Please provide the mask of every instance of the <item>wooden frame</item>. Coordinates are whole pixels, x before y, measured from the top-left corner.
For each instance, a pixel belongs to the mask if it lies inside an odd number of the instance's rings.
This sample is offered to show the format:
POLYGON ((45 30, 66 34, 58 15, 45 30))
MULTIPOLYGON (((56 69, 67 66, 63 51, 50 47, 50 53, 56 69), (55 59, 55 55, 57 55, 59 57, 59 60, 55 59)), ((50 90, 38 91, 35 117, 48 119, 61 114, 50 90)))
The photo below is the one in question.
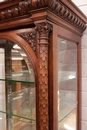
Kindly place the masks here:
POLYGON ((80 130, 81 128, 80 119, 81 115, 81 111, 80 108, 81 104, 80 101, 81 103, 80 88, 81 84, 80 80, 81 70, 81 64, 80 66, 81 60, 80 61, 81 57, 81 53, 80 55, 81 47, 80 49, 81 44, 81 40, 80 36, 79 36, 76 34, 67 29, 64 29, 64 27, 59 27, 61 26, 55 25, 53 23, 53 27, 55 31, 54 31, 53 35, 50 40, 49 49, 49 63, 52 63, 50 64, 49 65, 49 70, 48 68, 49 72, 49 99, 50 109, 51 113, 49 114, 50 116, 50 130, 53 130, 58 128, 58 122, 57 118, 58 120, 57 113, 58 115, 57 110, 57 99, 58 95, 57 97, 58 83, 58 56, 58 37, 61 37, 73 42, 77 43, 77 53, 78 51, 77 57, 78 55, 77 64, 77 72, 79 76, 78 75, 77 82, 77 92, 78 90, 77 98, 78 102, 77 115, 78 115, 77 118, 77 130, 80 130), (52 43, 53 41, 53 45, 52 43))
MULTIPOLYGON (((66 39, 73 42, 77 43, 77 98, 78 102, 77 111, 77 130, 80 130, 81 129, 80 118, 81 120, 80 116, 81 118, 81 112, 80 108, 81 104, 80 105, 81 99, 80 92, 81 84, 80 80, 81 72, 81 64, 80 66, 81 62, 81 57, 80 52, 81 54, 80 50, 81 51, 80 45, 81 47, 81 40, 80 36, 77 35, 71 32, 68 32, 70 31, 64 29, 64 28, 57 26, 56 25, 54 30, 56 30, 54 36, 54 42, 52 43, 56 44, 52 47, 55 48, 52 50, 55 50, 55 53, 52 54, 54 55, 53 58, 54 56, 53 61, 54 65, 53 69, 54 71, 54 75, 53 75, 56 80, 55 82, 55 79, 53 85, 54 86, 56 87, 54 88, 53 89, 53 93, 54 91, 53 98, 53 102, 54 100, 53 107, 53 114, 54 112, 53 116, 54 120, 56 119, 54 118, 58 118, 57 115, 58 113, 54 111, 58 111, 55 109, 55 106, 58 107, 56 106, 57 102, 56 100, 58 96, 57 95, 56 91, 58 90, 58 83, 56 82, 58 77, 58 73, 57 75, 58 69, 58 48, 57 50, 58 46, 58 37, 66 39), (55 37, 56 35, 56 39, 55 37)), ((57 125, 57 120, 55 125, 55 121, 54 124, 53 127, 55 130, 58 126, 57 125)))
MULTIPOLYGON (((31 0, 30 2, 27 0, 14 0, 6 2, 0 3, 0 38, 3 39, 8 39, 21 46, 31 60, 34 69, 36 82, 37 94, 36 92, 37 98, 37 103, 36 101, 37 109, 36 113, 37 117, 37 130, 57 130, 58 128, 58 121, 56 116, 57 114, 57 97, 56 93, 58 84, 57 80, 58 74, 57 75, 58 70, 58 66, 57 68, 58 63, 56 59, 58 59, 57 52, 57 45, 58 47, 57 40, 58 36, 63 37, 74 42, 78 43, 78 61, 80 64, 80 52, 81 38, 82 34, 86 27, 87 18, 86 20, 86 18, 78 8, 69 0, 37 0, 31 0)), ((77 118, 79 119, 78 123, 77 127, 78 126, 77 130, 80 130, 80 116, 77 118)), ((78 65, 78 73, 80 76, 80 65, 78 65)), ((80 87, 80 80, 78 76, 78 84, 80 87)), ((80 115, 80 106, 78 109, 79 113, 78 115, 80 115)), ((80 94, 78 94, 78 99, 80 99, 80 94)), ((80 100, 79 102, 79 107, 80 105, 80 100)))

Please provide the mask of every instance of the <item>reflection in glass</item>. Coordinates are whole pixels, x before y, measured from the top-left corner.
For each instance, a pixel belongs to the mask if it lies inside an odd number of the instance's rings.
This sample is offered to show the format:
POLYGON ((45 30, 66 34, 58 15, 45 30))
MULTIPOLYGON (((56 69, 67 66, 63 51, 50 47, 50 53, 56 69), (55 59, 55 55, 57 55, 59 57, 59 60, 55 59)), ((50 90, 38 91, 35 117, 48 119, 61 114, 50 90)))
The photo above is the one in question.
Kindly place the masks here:
POLYGON ((77 112, 76 114, 77 108, 77 47, 76 43, 71 42, 67 40, 60 38, 58 38, 58 116, 59 126, 58 124, 59 129, 57 130, 76 130, 76 120, 77 112))
POLYGON ((36 128, 36 107, 35 90, 35 85, 34 74, 32 66, 30 62, 27 57, 27 56, 19 46, 9 41, 5 40, 0 40, 0 128, 2 128, 4 130, 26 130, 30 129, 31 130, 35 130, 36 128))

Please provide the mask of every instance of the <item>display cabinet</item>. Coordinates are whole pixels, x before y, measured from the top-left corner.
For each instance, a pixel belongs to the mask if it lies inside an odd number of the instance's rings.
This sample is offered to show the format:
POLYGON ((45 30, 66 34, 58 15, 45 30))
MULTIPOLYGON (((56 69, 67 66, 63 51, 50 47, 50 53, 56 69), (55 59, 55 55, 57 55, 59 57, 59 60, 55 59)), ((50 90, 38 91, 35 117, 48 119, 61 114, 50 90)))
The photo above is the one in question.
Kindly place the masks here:
POLYGON ((80 108, 81 104, 80 94, 80 90, 81 80, 80 82, 81 74, 81 67, 80 63, 81 55, 80 51, 81 49, 81 38, 82 34, 86 27, 86 18, 78 8, 69 0, 22 0, 3 0, 0 4, 0 127, 4 130, 66 130, 81 130, 81 126, 80 122, 81 116, 81 112, 80 108))

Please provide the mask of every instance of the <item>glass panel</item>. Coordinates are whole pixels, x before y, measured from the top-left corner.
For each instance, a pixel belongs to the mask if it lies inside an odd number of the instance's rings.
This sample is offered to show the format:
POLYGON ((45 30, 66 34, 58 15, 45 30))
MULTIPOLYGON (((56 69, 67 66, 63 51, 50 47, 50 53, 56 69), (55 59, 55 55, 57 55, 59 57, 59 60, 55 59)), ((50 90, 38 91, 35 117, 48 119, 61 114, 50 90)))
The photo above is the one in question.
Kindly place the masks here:
MULTIPOLYGON (((8 90, 8 96, 7 107, 7 111, 3 110, 3 107, 0 108, 0 112, 3 112, 1 111, 5 112, 16 115, 16 116, 20 116, 24 118, 34 119, 35 121, 35 91, 34 86, 30 84, 23 83, 19 82, 21 83, 15 82, 17 83, 12 82, 10 83, 12 92, 9 92, 8 90), (23 85, 23 89, 22 87, 21 90, 14 90, 17 89, 18 85, 21 85, 21 88, 23 85)), ((1 99, 2 97, 1 104, 2 104, 5 99, 3 98, 5 94, 1 93, 0 94, 1 99)), ((0 80, 0 84, 2 84, 2 80, 1 82, 0 80)), ((6 82, 7 85, 9 82, 6 82)), ((5 84, 5 82, 3 81, 4 83, 3 84, 5 84)), ((5 89, 6 91, 6 88, 5 89)))
POLYGON ((0 115, 1 121, 3 118, 3 123, 7 124, 5 126, 3 125, 3 130, 25 130, 29 129, 31 130, 36 129, 36 102, 35 85, 34 74, 32 66, 26 55, 23 51, 18 45, 6 40, 0 40, 0 115))
POLYGON ((10 130, 36 130, 36 122, 33 120, 23 119, 25 118, 15 116, 12 114, 8 115, 10 114, 4 112, 0 112, 0 128, 2 128, 2 130, 5 130, 7 127, 8 130, 12 129, 10 130), (10 117, 10 118, 7 117, 11 116, 10 117))
POLYGON ((58 113, 59 129, 57 130, 76 130, 76 120, 77 112, 76 114, 77 110, 77 44, 61 38, 59 38, 58 41, 58 113))

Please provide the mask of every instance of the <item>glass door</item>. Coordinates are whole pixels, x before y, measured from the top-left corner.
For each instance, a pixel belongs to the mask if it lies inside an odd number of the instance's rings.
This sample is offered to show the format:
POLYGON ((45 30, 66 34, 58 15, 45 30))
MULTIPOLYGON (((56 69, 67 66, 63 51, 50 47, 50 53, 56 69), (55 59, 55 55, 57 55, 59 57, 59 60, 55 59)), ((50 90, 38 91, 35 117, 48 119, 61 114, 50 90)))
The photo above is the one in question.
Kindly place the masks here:
POLYGON ((28 58, 26 54, 24 52, 18 45, 6 40, 2 40, 4 39, 0 40, 0 128, 2 128, 2 130, 35 130, 36 128, 36 101, 35 82, 33 69, 31 63, 28 58))
POLYGON ((77 102, 78 104, 77 97, 77 44, 62 38, 58 38, 58 125, 59 129, 57 130, 76 130, 77 124, 77 119, 76 121, 77 115, 77 102))

